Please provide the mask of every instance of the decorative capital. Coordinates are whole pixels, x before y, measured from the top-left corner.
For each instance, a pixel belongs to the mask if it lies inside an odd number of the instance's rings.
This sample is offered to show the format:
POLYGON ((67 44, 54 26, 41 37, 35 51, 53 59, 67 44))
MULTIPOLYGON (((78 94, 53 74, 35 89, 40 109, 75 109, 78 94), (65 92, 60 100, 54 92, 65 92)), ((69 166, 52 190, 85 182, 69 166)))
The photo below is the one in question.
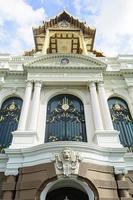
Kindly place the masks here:
POLYGON ((98 87, 104 87, 104 82, 103 81, 99 81, 98 83, 98 87))
POLYGON ((78 171, 79 165, 79 161, 80 163, 81 159, 78 153, 73 151, 71 148, 65 147, 67 148, 65 148, 59 153, 55 155, 55 160, 56 168, 62 173, 63 171, 64 176, 68 177, 68 176, 72 174, 76 174, 78 171))
POLYGON ((88 84, 89 88, 94 87, 96 87, 96 85, 94 81, 89 81, 88 84))
POLYGON ((33 81, 31 80, 27 80, 25 81, 26 83, 26 87, 32 87, 33 81))
POLYGON ((39 80, 35 80, 34 83, 35 83, 35 87, 41 87, 42 83, 43 82, 39 80))

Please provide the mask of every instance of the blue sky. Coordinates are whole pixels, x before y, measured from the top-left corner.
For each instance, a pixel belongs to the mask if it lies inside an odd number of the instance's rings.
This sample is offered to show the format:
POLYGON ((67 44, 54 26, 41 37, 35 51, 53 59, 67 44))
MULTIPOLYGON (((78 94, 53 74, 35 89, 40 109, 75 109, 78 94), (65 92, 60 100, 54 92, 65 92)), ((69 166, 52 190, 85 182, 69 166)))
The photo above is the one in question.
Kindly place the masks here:
POLYGON ((25 50, 29 50, 34 48, 34 43, 32 31, 32 27, 36 26, 41 24, 43 20, 47 20, 55 16, 64 9, 65 9, 70 13, 81 20, 86 21, 87 25, 91 26, 96 28, 96 36, 95 41, 94 48, 103 52, 108 56, 116 56, 119 54, 133 54, 133 26, 132 22, 133 16, 133 0, 0 0, 0 53, 22 54, 25 50))

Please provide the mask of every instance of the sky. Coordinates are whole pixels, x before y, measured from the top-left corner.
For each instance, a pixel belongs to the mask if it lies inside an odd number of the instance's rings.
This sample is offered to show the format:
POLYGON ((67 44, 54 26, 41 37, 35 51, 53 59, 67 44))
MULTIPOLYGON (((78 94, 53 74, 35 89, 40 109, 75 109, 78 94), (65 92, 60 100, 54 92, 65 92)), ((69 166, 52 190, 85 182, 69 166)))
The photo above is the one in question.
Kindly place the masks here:
POLYGON ((23 54, 24 51, 34 49, 34 41, 33 37, 32 28, 42 24, 42 21, 48 20, 54 17, 60 13, 64 9, 74 16, 82 21, 86 22, 87 25, 91 27, 96 28, 96 34, 95 39, 94 48, 102 52, 107 56, 116 56, 119 54, 133 54, 133 0, 0 0, 0 53, 8 53, 18 55, 23 54))

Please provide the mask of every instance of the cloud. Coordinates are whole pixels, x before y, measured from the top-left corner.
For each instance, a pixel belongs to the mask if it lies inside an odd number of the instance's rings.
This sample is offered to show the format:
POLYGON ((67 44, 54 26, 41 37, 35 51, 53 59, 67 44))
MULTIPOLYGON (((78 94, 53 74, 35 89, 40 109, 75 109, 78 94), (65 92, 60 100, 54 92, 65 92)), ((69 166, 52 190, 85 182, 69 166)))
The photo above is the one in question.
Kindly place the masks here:
MULTIPOLYGON (((44 9, 40 8, 35 10, 24 0, 6 0, 2 1, 0 0, 0 36, 2 36, 1 41, 1 45, 3 36, 5 40, 6 33, 10 32, 10 37, 8 34, 8 44, 7 42, 8 51, 12 53, 16 52, 17 53, 23 52, 25 48, 25 46, 30 48, 33 44, 33 42, 32 27, 36 25, 42 23, 40 22, 46 18, 46 14, 44 9)), ((3 47, 4 50, 6 48, 4 47, 3 47)), ((2 46, 1 47, 0 49, 2 49, 2 46)))
POLYGON ((55 0, 57 1, 51 0, 40 0, 41 4, 45 5, 43 4, 46 3, 52 6, 53 4, 57 6, 57 5, 60 6, 64 4, 65 4, 64 0, 55 0))
MULTIPOLYGON (((54 16, 57 9, 57 15, 59 10, 69 4, 68 10, 71 10, 72 15, 76 16, 80 19, 87 22, 87 24, 96 28, 96 32, 95 43, 94 45, 97 50, 101 50, 107 55, 111 56, 119 54, 132 54, 133 48, 133 27, 132 23, 133 15, 133 0, 113 0, 109 1, 105 0, 72 0, 74 1, 66 0, 55 0, 57 1, 49 0, 40 0, 41 4, 43 7, 34 9, 28 2, 31 2, 27 0, 0 0, 0 52, 8 51, 9 52, 18 54, 25 50, 29 50, 34 46, 34 42, 32 32, 32 27, 41 24, 42 21, 46 19, 47 16, 45 10, 52 16, 54 12, 54 16)), ((34 7, 38 7, 38 3, 34 0, 34 7)))
POLYGON ((87 21, 87 24, 95 26, 97 31, 96 37, 95 46, 97 49, 101 49, 108 55, 116 55, 122 53, 131 53, 133 44, 133 28, 132 24, 133 14, 133 1, 131 0, 113 0, 109 1, 105 0, 94 0, 96 1, 88 0, 74 0, 73 3, 76 13, 82 18, 87 21))

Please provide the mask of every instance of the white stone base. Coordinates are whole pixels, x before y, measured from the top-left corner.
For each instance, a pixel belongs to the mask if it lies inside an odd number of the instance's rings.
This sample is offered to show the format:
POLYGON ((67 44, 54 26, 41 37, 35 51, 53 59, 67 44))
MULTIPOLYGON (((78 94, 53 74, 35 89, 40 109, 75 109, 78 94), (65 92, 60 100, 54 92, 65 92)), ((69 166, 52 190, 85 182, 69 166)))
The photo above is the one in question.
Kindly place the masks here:
POLYGON ((95 130, 94 141, 95 143, 102 147, 120 148, 124 147, 120 144, 119 136, 119 132, 115 130, 97 130, 96 132, 95 130))
POLYGON ((36 131, 30 131, 32 130, 26 131, 17 131, 19 130, 16 131, 12 133, 13 135, 13 140, 11 146, 8 148, 12 149, 25 148, 34 146, 38 144, 38 140, 37 133, 36 131))

